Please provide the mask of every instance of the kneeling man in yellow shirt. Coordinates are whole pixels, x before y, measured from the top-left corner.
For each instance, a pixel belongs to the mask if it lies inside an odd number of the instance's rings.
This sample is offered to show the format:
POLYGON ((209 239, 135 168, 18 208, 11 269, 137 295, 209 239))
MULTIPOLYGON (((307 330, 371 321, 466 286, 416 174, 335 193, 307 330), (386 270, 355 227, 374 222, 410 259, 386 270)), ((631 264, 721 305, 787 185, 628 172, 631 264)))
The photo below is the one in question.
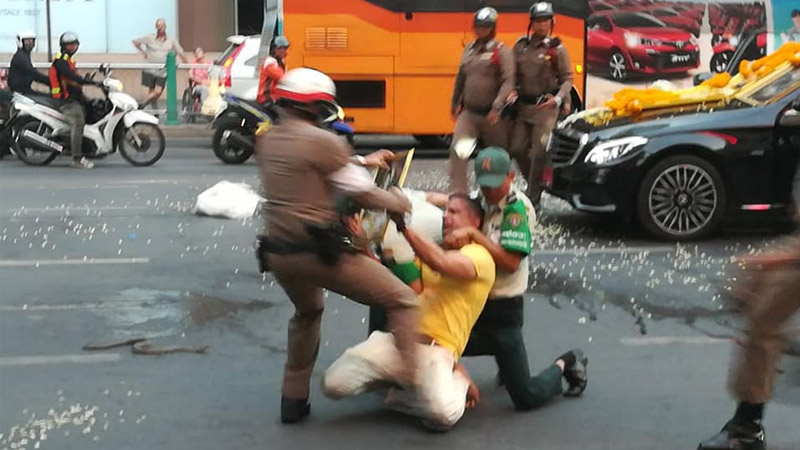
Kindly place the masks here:
MULTIPOLYGON (((419 297, 421 313, 418 356, 419 360, 415 390, 390 389, 386 402, 392 408, 421 418, 425 425, 434 429, 445 430, 451 428, 462 416, 466 408, 474 406, 479 400, 479 393, 465 369, 457 363, 465 348, 472 328, 483 309, 495 279, 495 265, 490 253, 479 244, 469 244, 459 248, 443 248, 406 228, 402 219, 392 218, 413 249, 420 263, 423 290, 419 297)), ((335 399, 356 395, 397 380, 396 375, 402 373, 402 360, 390 332, 374 331, 366 341, 349 349, 326 371, 322 384, 325 395, 335 399)), ((465 195, 456 194, 449 198, 443 217, 443 235, 464 227, 480 228, 483 214, 480 204, 465 195)))

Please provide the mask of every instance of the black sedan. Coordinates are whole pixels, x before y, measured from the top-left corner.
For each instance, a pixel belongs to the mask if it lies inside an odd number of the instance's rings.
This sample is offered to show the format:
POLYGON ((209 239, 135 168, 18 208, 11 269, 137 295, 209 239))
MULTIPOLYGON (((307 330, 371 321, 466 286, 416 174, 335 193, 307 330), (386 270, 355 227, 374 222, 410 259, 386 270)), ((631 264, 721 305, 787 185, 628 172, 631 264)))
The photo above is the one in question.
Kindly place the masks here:
POLYGON ((785 210, 791 203, 792 183, 800 154, 800 67, 796 67, 767 84, 744 91, 729 101, 710 105, 647 110, 635 117, 618 117, 600 125, 592 125, 584 118, 573 116, 562 123, 552 134, 544 180, 545 187, 550 193, 566 200, 576 209, 596 213, 614 213, 631 218, 635 217, 649 234, 662 239, 687 240, 707 236, 726 218, 762 214, 766 211, 785 210))

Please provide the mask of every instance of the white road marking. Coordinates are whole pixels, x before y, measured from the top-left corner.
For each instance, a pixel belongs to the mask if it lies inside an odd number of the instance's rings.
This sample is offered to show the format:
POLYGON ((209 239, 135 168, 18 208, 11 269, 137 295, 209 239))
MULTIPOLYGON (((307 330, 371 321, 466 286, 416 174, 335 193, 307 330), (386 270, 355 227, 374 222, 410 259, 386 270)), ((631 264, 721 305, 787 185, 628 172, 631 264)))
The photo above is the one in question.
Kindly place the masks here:
POLYGON ((690 345, 697 345, 716 344, 731 343, 730 339, 715 338, 704 336, 651 336, 647 337, 621 338, 620 341, 623 345, 638 346, 667 345, 681 344, 690 345))
POLYGON ((0 305, 0 312, 21 312, 25 313, 34 312, 50 312, 69 311, 92 310, 114 309, 125 310, 144 309, 145 307, 141 304, 129 302, 102 302, 71 304, 50 304, 30 305, 26 304, 22 305, 0 305))
POLYGON ((2 357, 0 357, 0 366, 22 366, 35 365, 58 364, 64 364, 68 363, 83 364, 111 362, 119 361, 121 358, 118 353, 105 353, 103 354, 81 354, 65 355, 43 356, 2 357))
POLYGON ((618 247, 596 248, 579 248, 563 249, 541 250, 533 250, 532 257, 541 256, 551 256, 580 254, 613 254, 636 253, 641 253, 645 252, 652 253, 667 253, 676 251, 676 247, 668 246, 644 246, 640 247, 618 247))
POLYGON ((9 209, 8 212, 31 213, 52 212, 75 211, 107 211, 130 210, 144 210, 151 209, 150 207, 132 206, 106 206, 102 207, 86 206, 82 206, 80 207, 56 207, 34 208, 23 207, 16 209, 9 209))
POLYGON ((61 259, 39 260, 0 260, 0 267, 35 267, 53 265, 84 265, 107 264, 135 264, 150 263, 149 258, 87 258, 83 259, 61 259))

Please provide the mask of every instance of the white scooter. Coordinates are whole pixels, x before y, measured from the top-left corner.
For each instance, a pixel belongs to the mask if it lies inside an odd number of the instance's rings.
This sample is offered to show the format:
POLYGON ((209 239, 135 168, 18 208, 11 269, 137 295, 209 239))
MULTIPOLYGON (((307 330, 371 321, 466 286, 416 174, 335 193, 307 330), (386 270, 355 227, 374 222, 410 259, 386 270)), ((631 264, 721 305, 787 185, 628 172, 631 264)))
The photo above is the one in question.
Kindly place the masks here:
MULTIPOLYGON (((103 158, 119 149, 122 157, 134 166, 150 166, 161 158, 165 149, 165 139, 156 117, 138 109, 138 103, 134 98, 122 91, 122 82, 110 77, 111 71, 108 65, 103 64, 99 70, 106 77, 100 85, 105 97, 90 100, 86 108, 86 124, 84 128, 83 155, 90 160, 103 158)), ((70 156, 70 125, 59 110, 59 101, 46 96, 25 96, 15 93, 12 102, 12 115, 14 119, 12 148, 21 160, 30 165, 47 165, 60 155, 70 156)), ((93 78, 96 71, 89 76, 93 78)))

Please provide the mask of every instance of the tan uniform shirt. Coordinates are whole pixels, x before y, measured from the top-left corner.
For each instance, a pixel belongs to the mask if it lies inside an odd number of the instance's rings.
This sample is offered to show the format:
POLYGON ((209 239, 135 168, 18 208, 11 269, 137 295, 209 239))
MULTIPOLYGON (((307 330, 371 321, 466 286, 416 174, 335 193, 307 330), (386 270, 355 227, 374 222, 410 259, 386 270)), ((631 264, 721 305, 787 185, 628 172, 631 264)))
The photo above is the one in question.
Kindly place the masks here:
POLYGON ((527 37, 520 38, 512 49, 516 65, 516 81, 521 99, 524 103, 525 97, 533 97, 558 91, 556 95, 565 103, 569 102, 573 79, 568 53, 562 44, 556 45, 552 38, 542 39, 532 36, 529 41, 527 37))
POLYGON ((500 111, 514 87, 514 59, 512 53, 502 42, 492 40, 484 44, 480 44, 476 41, 467 46, 462 56, 456 80, 452 101, 452 111, 461 106, 476 112, 487 113, 491 110, 500 111))
POLYGON ((267 230, 270 237, 296 242, 304 242, 310 239, 305 229, 305 223, 332 224, 338 220, 335 205, 334 191, 328 180, 328 176, 348 165, 352 151, 345 141, 330 132, 296 118, 283 118, 275 126, 257 140, 256 147, 267 204, 266 215, 267 230))

